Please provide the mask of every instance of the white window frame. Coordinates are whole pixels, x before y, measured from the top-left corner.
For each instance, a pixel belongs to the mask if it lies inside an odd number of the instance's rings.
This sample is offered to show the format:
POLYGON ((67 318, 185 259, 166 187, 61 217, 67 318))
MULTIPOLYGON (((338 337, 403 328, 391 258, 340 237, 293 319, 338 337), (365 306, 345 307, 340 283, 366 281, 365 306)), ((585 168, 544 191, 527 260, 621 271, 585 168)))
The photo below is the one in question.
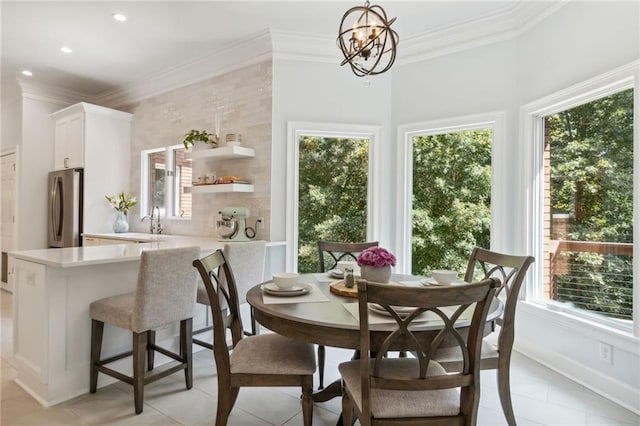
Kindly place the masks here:
POLYGON ((367 206, 367 241, 373 241, 379 239, 379 198, 381 179, 380 173, 374 173, 375 170, 380 170, 379 157, 381 138, 381 126, 354 125, 333 123, 305 122, 287 122, 287 175, 286 243, 286 271, 297 271, 298 236, 299 180, 299 138, 303 136, 310 136, 355 139, 369 139, 367 206))
POLYGON ((492 175, 491 182, 491 224, 490 243, 492 248, 499 250, 504 247, 502 229, 494 225, 503 222, 503 208, 504 198, 500 195, 505 193, 505 166, 506 158, 504 142, 505 138, 505 114, 501 112, 464 116, 424 122, 402 125, 398 127, 398 141, 402 141, 398 149, 398 161, 397 204, 398 218, 396 222, 396 235, 398 236, 395 251, 399 262, 396 266, 396 272, 411 274, 412 266, 412 206, 413 184, 413 138, 419 136, 434 135, 476 130, 491 129, 493 134, 491 158, 492 175))
MULTIPOLYGON (((525 192, 528 196, 525 200, 527 249, 537 259, 543 259, 544 202, 543 197, 544 186, 542 169, 543 163, 544 117, 587 103, 630 88, 634 88, 634 148, 633 241, 635 254, 640 248, 640 208, 637 203, 640 198, 640 89, 637 84, 640 77, 640 61, 636 61, 523 106, 521 110, 520 119, 524 150, 522 158, 525 159, 522 169, 524 174, 525 192)), ((532 265, 531 278, 526 284, 525 298, 527 302, 542 309, 567 314, 575 320, 575 325, 596 324, 603 328, 629 332, 636 337, 640 336, 640 286, 638 282, 640 271, 640 257, 636 255, 633 259, 633 326, 631 330, 621 328, 616 322, 594 315, 582 310, 570 308, 562 304, 544 300, 542 282, 544 262, 536 262, 532 265)))
POLYGON ((148 179, 150 174, 150 169, 149 154, 165 151, 165 195, 164 206, 160 206, 162 219, 179 220, 191 220, 191 217, 183 217, 171 214, 167 216, 166 212, 173 212, 173 207, 175 198, 179 190, 176 185, 175 156, 174 150, 185 147, 180 144, 150 149, 141 151, 141 155, 140 198, 140 218, 150 215, 151 210, 154 206, 149 205, 150 191, 148 179))

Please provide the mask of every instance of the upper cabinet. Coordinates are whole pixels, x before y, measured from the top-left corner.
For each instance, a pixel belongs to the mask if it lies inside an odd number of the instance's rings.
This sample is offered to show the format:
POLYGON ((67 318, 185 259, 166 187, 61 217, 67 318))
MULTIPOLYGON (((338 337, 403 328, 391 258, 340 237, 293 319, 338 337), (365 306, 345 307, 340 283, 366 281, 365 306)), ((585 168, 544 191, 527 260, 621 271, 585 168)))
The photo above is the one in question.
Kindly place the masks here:
POLYGON ((119 154, 123 146, 129 156, 131 114, 87 103, 79 103, 51 114, 55 124, 54 169, 86 167, 86 162, 100 161, 103 154, 99 151, 115 149, 119 154))
POLYGON ((105 200, 105 195, 132 192, 130 185, 131 163, 131 128, 132 114, 86 103, 78 103, 50 115, 55 123, 54 169, 77 168, 84 168, 83 193, 83 231, 88 232, 110 232, 114 217, 114 211, 105 200))

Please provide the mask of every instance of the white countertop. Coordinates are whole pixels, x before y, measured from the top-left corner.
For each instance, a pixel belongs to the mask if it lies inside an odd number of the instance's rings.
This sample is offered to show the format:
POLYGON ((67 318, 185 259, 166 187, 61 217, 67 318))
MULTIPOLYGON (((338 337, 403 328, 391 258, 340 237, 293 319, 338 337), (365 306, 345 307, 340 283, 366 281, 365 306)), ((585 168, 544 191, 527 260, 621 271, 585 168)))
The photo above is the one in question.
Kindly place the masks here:
MULTIPOLYGON (((128 243, 109 245, 45 249, 16 251, 10 252, 9 255, 15 258, 60 268, 65 268, 130 261, 135 261, 139 259, 142 251, 147 250, 193 246, 198 246, 205 255, 218 249, 222 249, 225 243, 230 241, 221 241, 211 238, 171 235, 143 234, 139 233, 111 234, 93 234, 87 233, 83 235, 99 238, 109 238, 138 241, 148 239, 154 241, 135 244, 128 243)), ((284 242, 267 242, 268 246, 280 245, 284 242)))

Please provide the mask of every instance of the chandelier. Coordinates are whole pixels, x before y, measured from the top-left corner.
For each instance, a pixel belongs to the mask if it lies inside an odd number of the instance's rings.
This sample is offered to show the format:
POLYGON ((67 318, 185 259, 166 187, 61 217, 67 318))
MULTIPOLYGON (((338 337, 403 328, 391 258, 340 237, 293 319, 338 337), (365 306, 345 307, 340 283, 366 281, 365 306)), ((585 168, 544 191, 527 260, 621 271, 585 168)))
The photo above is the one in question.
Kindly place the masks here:
POLYGON ((375 5, 371 6, 368 0, 363 6, 357 6, 350 9, 344 14, 340 26, 337 42, 344 56, 341 66, 348 63, 355 74, 360 77, 384 73, 391 68, 395 60, 398 41, 398 35, 390 26, 397 18, 388 19, 386 13, 382 7, 375 5))

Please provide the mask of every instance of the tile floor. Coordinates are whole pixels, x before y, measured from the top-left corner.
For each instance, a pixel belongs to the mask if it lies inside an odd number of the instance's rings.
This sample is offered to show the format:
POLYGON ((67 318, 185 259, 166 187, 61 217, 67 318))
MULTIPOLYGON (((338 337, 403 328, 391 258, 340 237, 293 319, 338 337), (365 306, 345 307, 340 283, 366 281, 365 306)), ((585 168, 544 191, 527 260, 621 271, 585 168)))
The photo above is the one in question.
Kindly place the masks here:
MULTIPOLYGON (((44 408, 13 382, 15 371, 7 360, 11 349, 11 326, 12 296, 0 290, 0 308, 2 351, 0 362, 1 389, 0 424, 4 426, 17 425, 100 425, 107 424, 130 425, 213 425, 215 419, 217 386, 213 356, 208 350, 195 353, 194 388, 186 392, 182 374, 180 372, 145 387, 145 404, 143 414, 134 415, 132 390, 130 386, 120 383, 100 389, 95 395, 88 394, 50 408, 44 408)), ((567 426, 572 425, 625 426, 640 425, 640 417, 525 357, 515 353, 512 362, 512 391, 515 412, 520 426, 535 425, 567 426)), ((261 425, 302 425, 299 392, 294 388, 242 388, 229 421, 230 425, 246 426, 261 425)), ((505 425, 496 389, 494 372, 488 371, 482 375, 482 391, 478 424, 484 426, 505 425)), ((329 402, 315 404, 313 425, 334 425, 340 413, 340 400, 336 399, 329 402)), ((337 378, 335 365, 351 356, 350 351, 327 348, 327 383, 337 378)))

